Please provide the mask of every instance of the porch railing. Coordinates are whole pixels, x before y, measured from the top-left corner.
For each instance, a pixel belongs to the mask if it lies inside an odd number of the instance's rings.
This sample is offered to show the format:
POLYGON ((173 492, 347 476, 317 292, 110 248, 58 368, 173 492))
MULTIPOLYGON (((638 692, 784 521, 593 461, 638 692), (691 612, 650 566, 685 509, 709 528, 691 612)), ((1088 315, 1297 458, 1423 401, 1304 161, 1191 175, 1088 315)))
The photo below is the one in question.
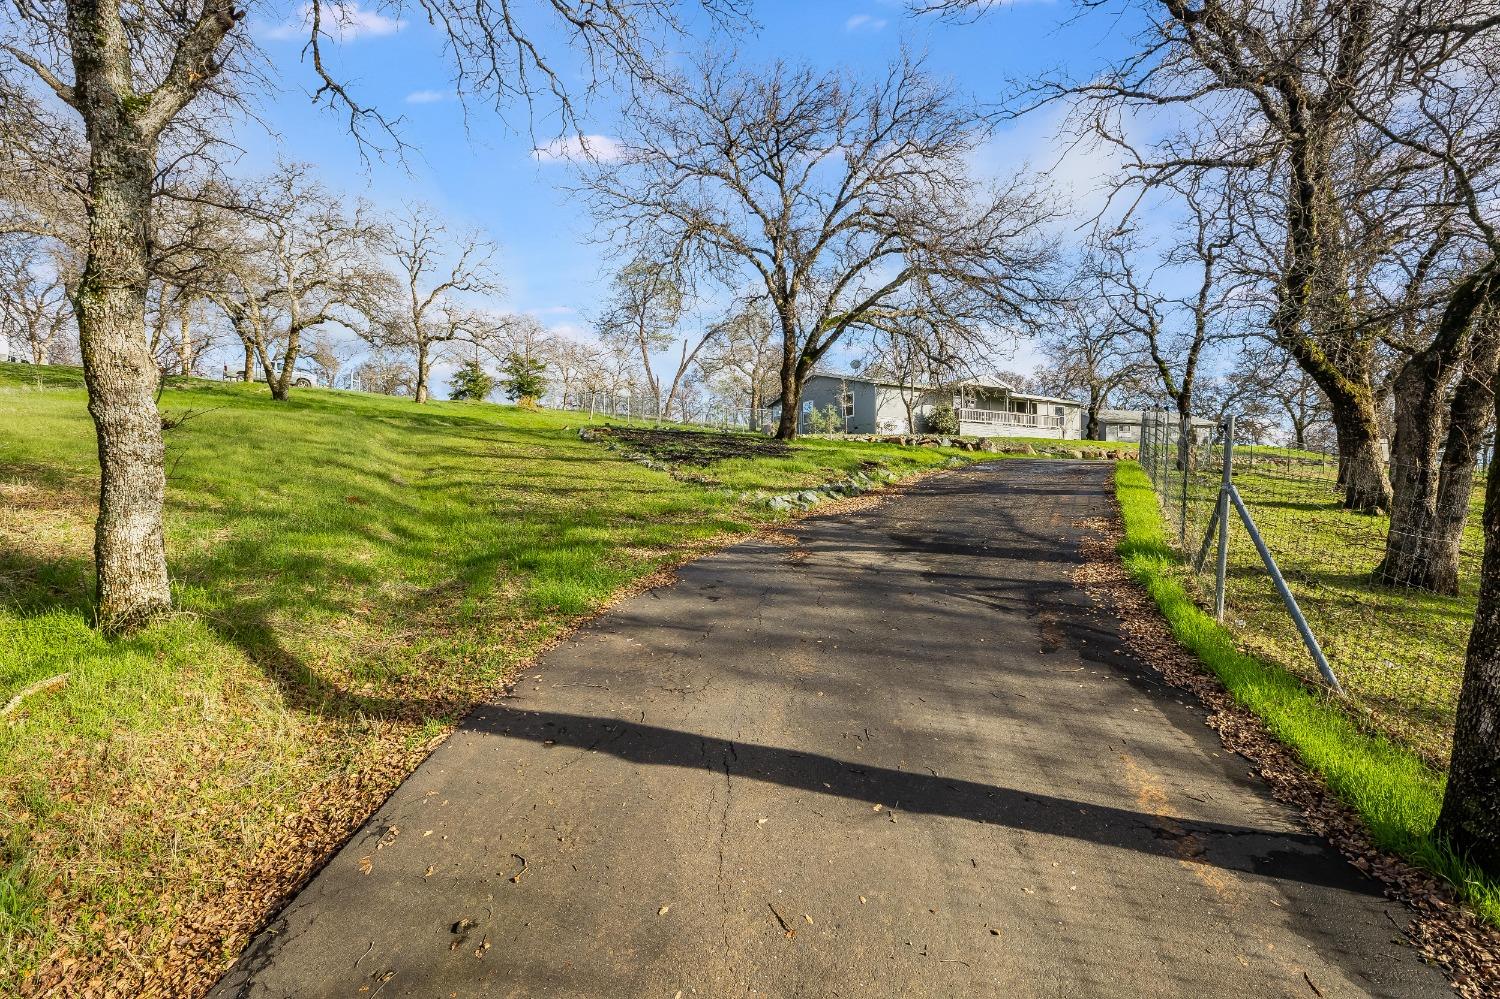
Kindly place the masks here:
POLYGON ((1028 414, 1005 411, 976 409, 958 409, 958 418, 961 423, 974 423, 999 426, 1014 426, 1043 429, 1060 430, 1064 425, 1064 417, 1036 414, 1028 414))

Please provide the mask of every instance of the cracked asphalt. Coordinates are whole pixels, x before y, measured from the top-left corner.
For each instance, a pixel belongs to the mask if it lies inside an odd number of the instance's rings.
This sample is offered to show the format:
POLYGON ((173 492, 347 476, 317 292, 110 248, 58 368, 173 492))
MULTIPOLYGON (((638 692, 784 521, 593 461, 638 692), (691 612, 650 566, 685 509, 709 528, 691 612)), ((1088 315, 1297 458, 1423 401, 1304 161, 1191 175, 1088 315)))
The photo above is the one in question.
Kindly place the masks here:
POLYGON ((1087 521, 1113 515, 1109 465, 1021 460, 982 464, 932 478, 875 509, 801 521, 795 548, 756 538, 685 566, 676 585, 633 597, 544 657, 504 698, 473 713, 249 947, 214 996, 855 997, 1451 996, 1443 978, 1399 939, 1409 915, 1298 823, 1203 724, 1203 711, 1134 660, 1113 619, 1071 581, 1087 521))

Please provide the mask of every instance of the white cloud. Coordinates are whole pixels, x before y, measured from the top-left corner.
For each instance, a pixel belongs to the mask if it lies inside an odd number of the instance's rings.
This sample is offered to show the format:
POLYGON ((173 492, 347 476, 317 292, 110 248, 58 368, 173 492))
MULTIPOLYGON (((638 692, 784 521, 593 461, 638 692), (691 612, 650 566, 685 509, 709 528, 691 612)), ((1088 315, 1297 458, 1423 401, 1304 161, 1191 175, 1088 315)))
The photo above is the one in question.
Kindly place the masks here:
POLYGON ((582 325, 571 323, 559 323, 547 327, 552 334, 568 338, 576 341, 592 339, 591 331, 582 325))
POLYGON ((452 96, 450 92, 430 89, 419 89, 408 94, 404 99, 405 103, 415 105, 437 103, 447 100, 452 96))
POLYGON ((619 159, 624 150, 616 139, 602 135, 572 135, 552 141, 531 151, 533 158, 544 163, 589 159, 608 162, 619 159))
POLYGON ((1015 176, 1043 174, 1059 201, 1069 209, 1070 218, 1061 223, 1062 230, 1070 231, 1078 224, 1088 221, 1107 207, 1109 178, 1121 167, 1122 155, 1118 149, 1087 138, 1080 142, 1065 129, 1065 111, 1033 113, 995 135, 990 142, 972 151, 968 166, 979 177, 1004 183, 1015 176))
POLYGON ((526 313, 538 317, 553 315, 566 315, 573 314, 577 311, 574 307, 565 305, 555 305, 528 309, 526 313))
POLYGON ((844 27, 847 32, 878 32, 885 28, 889 22, 885 19, 866 14, 857 14, 847 18, 844 27))
MULTIPOLYGON (((338 42, 348 42, 364 37, 377 37, 391 35, 404 29, 406 22, 379 12, 362 8, 357 0, 344 0, 334 3, 321 4, 320 31, 338 42)), ((265 33, 266 37, 275 40, 285 40, 305 37, 311 27, 313 10, 311 4, 303 4, 293 19, 271 28, 265 33)))

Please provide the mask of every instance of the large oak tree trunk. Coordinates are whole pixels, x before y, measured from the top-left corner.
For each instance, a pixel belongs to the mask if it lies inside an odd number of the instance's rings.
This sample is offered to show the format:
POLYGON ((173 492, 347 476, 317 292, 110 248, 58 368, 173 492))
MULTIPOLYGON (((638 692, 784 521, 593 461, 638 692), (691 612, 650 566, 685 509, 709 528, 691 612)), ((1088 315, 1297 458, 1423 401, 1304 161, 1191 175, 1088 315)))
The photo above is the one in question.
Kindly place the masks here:
POLYGON ((1396 421, 1391 467, 1393 498, 1385 554, 1374 575, 1384 583, 1452 595, 1457 593, 1461 537, 1466 523, 1477 457, 1492 406, 1492 377, 1500 351, 1500 339, 1490 322, 1470 333, 1486 299, 1489 280, 1468 280, 1443 315, 1442 326, 1431 345, 1408 361, 1396 377, 1393 388, 1396 421), (1455 385, 1454 372, 1461 361, 1463 367, 1455 385))
POLYGON ((1337 436, 1339 468, 1339 483, 1344 491, 1343 506, 1350 510, 1372 513, 1388 510, 1391 505, 1391 492, 1381 448, 1379 425, 1372 398, 1357 397, 1330 399, 1337 436))
POLYGON ((783 353, 780 373, 781 389, 781 408, 779 425, 774 438, 788 442, 795 438, 798 432, 800 413, 800 396, 806 374, 811 368, 812 361, 803 354, 799 346, 799 339, 791 311, 790 307, 781 309, 781 318, 783 353))
MULTIPOLYGON (((1435 433, 1426 453, 1400 456, 1410 462, 1393 463, 1394 504, 1385 553, 1375 575, 1384 583, 1451 595, 1457 594, 1461 540, 1467 520, 1477 458, 1492 401, 1491 373, 1495 367, 1497 338, 1490 337, 1479 361, 1489 367, 1471 369, 1458 381, 1450 409, 1449 428, 1439 460, 1435 433)), ((1442 399, 1405 400, 1397 395, 1397 414, 1424 406, 1438 411, 1442 399)), ((1426 417, 1407 417, 1425 423, 1426 417)))
POLYGON ((172 606, 163 535, 165 476, 161 421, 153 397, 159 373, 147 342, 146 311, 150 185, 154 170, 151 142, 137 134, 123 115, 102 113, 87 116, 91 150, 88 252, 75 300, 90 413, 95 425, 101 472, 95 539, 97 615, 101 628, 112 633, 129 630, 172 606))
POLYGON ((1427 351, 1407 361, 1393 382, 1393 392, 1395 421, 1391 465, 1392 507, 1384 557, 1374 572, 1377 579, 1388 585, 1426 588, 1430 550, 1436 515, 1438 476, 1438 445, 1444 422, 1442 402, 1453 372, 1439 352, 1427 351))
POLYGON ((1491 474, 1487 481, 1483 522, 1485 544, 1478 603, 1468 648, 1455 728, 1448 782, 1435 832, 1493 876, 1500 875, 1500 475, 1491 474))
POLYGON ((419 343, 417 354, 417 368, 414 398, 416 403, 427 403, 429 395, 429 388, 430 364, 428 348, 425 343, 419 343))
POLYGON ((800 394, 802 385, 794 366, 783 365, 781 376, 781 408, 778 427, 774 438, 788 442, 797 436, 800 411, 800 394))
MULTIPOLYGON (((1302 119, 1315 113, 1299 102, 1294 109, 1302 132, 1289 148, 1291 171, 1287 213, 1289 259, 1280 298, 1271 323, 1279 343, 1323 391, 1329 402, 1338 439, 1340 484, 1346 509, 1372 513, 1390 509, 1391 496, 1380 448, 1380 432, 1371 374, 1373 344, 1357 331, 1344 280, 1330 278, 1343 270, 1338 252, 1328 241, 1329 234, 1339 232, 1341 207, 1330 186, 1332 136, 1316 127, 1322 123, 1302 119), (1309 322, 1319 326, 1320 336, 1311 336, 1303 326, 1309 322)), ((1351 17, 1367 18, 1369 5, 1362 3, 1351 8, 1351 17)))

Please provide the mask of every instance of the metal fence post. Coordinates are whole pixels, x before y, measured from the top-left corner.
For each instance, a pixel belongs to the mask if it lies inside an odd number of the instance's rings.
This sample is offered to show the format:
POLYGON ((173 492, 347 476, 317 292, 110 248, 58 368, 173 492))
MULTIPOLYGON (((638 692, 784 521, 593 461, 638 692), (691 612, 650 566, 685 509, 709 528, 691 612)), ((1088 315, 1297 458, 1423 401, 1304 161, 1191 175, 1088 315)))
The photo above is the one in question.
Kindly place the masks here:
POLYGON ((1188 435, 1191 429, 1189 418, 1183 416, 1179 422, 1178 456, 1177 461, 1182 479, 1179 504, 1180 519, 1179 530, 1179 547, 1186 549, 1186 536, 1188 516, 1188 500, 1190 473, 1192 462, 1191 448, 1194 443, 1188 435))
POLYGON ((1232 470, 1235 422, 1234 416, 1229 414, 1224 426, 1223 456, 1221 486, 1217 502, 1218 542, 1215 581, 1215 617, 1220 623, 1224 621, 1226 594, 1230 492, 1232 486, 1232 470))
POLYGON ((1166 419, 1166 412, 1164 408, 1158 412, 1158 422, 1160 437, 1160 445, 1158 449, 1158 460, 1160 467, 1159 479, 1164 503, 1169 502, 1170 492, 1170 466, 1169 461, 1170 443, 1170 429, 1166 419))
POLYGON ((1343 691, 1307 621, 1283 577, 1236 488, 1231 484, 1228 489, 1228 494, 1239 514, 1287 611, 1292 618, 1314 663, 1325 680, 1336 693, 1342 695, 1343 691))

